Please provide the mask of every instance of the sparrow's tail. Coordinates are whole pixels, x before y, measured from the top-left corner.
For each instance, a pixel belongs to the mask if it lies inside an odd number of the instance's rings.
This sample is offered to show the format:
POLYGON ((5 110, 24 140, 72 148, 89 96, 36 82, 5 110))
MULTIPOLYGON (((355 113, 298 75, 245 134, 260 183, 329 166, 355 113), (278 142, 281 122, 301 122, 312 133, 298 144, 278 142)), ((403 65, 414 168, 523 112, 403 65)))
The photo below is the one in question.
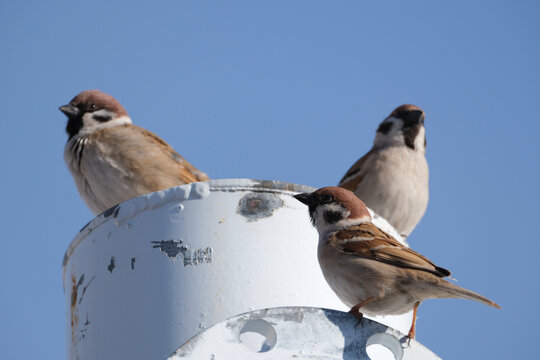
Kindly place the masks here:
POLYGON ((477 301, 498 309, 502 309, 499 305, 483 296, 479 294, 456 285, 449 282, 445 280, 445 287, 449 292, 451 297, 466 299, 477 301))

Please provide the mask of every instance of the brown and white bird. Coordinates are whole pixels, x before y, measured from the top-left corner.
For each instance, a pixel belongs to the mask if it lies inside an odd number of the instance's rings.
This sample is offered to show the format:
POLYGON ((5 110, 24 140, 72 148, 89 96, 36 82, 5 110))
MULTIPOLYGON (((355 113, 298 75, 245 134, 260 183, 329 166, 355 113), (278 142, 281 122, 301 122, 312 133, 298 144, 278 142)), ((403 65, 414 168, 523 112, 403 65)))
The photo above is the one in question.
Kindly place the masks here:
POLYGON ((368 207, 388 221, 403 237, 407 237, 412 231, 425 213, 428 202, 428 166, 425 156, 426 141, 424 123, 425 113, 419 108, 413 105, 401 105, 392 112, 378 127, 372 149, 361 158, 351 167, 340 181, 339 186, 354 192, 368 207))
POLYGON ((361 319, 363 312, 370 315, 399 315, 414 309, 413 320, 408 336, 414 339, 417 308, 422 301, 432 298, 457 298, 473 300, 498 308, 497 304, 478 294, 448 282, 442 278, 450 275, 449 271, 434 264, 425 257, 403 245, 371 222, 371 217, 364 203, 350 191, 337 187, 325 187, 314 192, 295 195, 296 199, 309 206, 309 214, 312 222, 319 232, 318 259, 325 278, 331 288, 346 305, 351 307, 350 312, 361 319))
POLYGON ((161 138, 149 131, 134 125, 125 109, 115 98, 98 90, 86 90, 74 97, 69 104, 59 108, 68 118, 66 129, 68 137, 64 152, 64 158, 82 198, 93 213, 98 214, 117 204, 140 195, 188 183, 208 180, 209 178, 189 163, 161 138))

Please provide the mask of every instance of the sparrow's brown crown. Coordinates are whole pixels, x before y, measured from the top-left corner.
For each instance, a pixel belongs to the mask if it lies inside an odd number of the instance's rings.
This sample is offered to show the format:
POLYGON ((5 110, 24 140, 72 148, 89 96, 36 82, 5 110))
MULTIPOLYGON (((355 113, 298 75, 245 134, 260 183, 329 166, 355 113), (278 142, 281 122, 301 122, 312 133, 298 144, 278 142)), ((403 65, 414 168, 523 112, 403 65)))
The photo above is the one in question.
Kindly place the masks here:
MULTIPOLYGON (((318 189, 314 192, 295 195, 294 197, 309 207, 310 214, 313 221, 314 212, 317 207, 327 205, 336 204, 349 211, 347 219, 351 220, 358 219, 371 219, 369 212, 362 200, 361 200, 352 192, 343 188, 337 187, 326 187, 318 189)), ((332 210, 326 212, 341 216, 333 220, 338 221, 342 219, 341 215, 332 210)), ((327 221, 332 220, 327 217, 327 221)))
POLYGON ((101 109, 105 109, 109 110, 114 113, 118 116, 128 116, 128 114, 124 107, 113 97, 99 90, 85 90, 78 94, 70 101, 69 105, 76 107, 83 113, 86 112, 92 112, 101 109))
POLYGON ((124 116, 129 117, 128 113, 122 105, 113 97, 98 90, 85 90, 74 97, 68 105, 61 106, 59 109, 68 117, 68 122, 66 126, 66 131, 70 139, 80 132, 84 125, 82 119, 85 114, 97 112, 102 109, 106 111, 91 115, 96 122, 104 123, 124 116))

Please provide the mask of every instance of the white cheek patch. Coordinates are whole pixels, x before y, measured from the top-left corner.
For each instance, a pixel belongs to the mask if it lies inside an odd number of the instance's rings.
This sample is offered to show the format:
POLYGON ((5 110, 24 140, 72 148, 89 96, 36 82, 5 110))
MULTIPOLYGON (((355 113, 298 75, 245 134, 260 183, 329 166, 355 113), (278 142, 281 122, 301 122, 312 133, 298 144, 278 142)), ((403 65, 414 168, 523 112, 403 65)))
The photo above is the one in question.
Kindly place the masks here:
POLYGON ((115 118, 113 113, 105 109, 101 109, 92 113, 85 113, 82 117, 83 126, 79 134, 86 135, 98 130, 111 127, 132 123, 131 119, 127 116, 123 116, 115 118), (96 117, 108 117, 112 118, 111 120, 104 122, 97 120, 96 117))
POLYGON ((376 134, 374 142, 374 146, 393 145, 400 145, 404 144, 404 141, 402 133, 402 129, 404 124, 402 120, 395 118, 391 117, 384 121, 387 122, 392 122, 393 126, 389 132, 385 134, 378 132, 376 134))

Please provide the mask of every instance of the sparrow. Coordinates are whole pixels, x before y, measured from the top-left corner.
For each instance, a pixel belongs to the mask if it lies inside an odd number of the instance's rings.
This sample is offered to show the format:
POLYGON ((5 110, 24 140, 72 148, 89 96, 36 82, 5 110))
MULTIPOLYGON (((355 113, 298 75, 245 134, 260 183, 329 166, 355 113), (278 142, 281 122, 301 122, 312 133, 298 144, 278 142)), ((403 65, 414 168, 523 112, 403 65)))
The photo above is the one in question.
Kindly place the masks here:
POLYGON ((406 104, 398 107, 379 125, 372 148, 350 168, 341 180, 338 186, 354 192, 373 211, 384 218, 405 238, 410 234, 425 213, 428 202, 428 166, 425 156, 426 141, 424 123, 425 113, 418 107, 406 104))
POLYGON ((318 260, 327 283, 342 301, 351 308, 350 312, 360 320, 364 313, 371 315, 397 315, 413 310, 413 320, 408 335, 409 339, 414 339, 417 308, 422 301, 433 298, 457 298, 474 300, 499 309, 499 305, 480 295, 451 283, 442 278, 450 276, 450 271, 437 266, 425 257, 402 244, 372 223, 372 219, 364 203, 351 191, 337 187, 324 187, 313 192, 294 195, 294 197, 309 207, 309 213, 312 223, 317 229, 319 234, 318 251, 318 260))
POLYGON ((168 144, 154 133, 132 124, 131 119, 125 109, 115 98, 98 90, 85 90, 74 97, 70 103, 59 108, 68 118, 66 129, 68 138, 64 151, 64 159, 75 181, 79 193, 86 204, 94 214, 98 214, 117 204, 140 195, 188 183, 208 180, 207 175, 198 170, 181 156, 168 144))

